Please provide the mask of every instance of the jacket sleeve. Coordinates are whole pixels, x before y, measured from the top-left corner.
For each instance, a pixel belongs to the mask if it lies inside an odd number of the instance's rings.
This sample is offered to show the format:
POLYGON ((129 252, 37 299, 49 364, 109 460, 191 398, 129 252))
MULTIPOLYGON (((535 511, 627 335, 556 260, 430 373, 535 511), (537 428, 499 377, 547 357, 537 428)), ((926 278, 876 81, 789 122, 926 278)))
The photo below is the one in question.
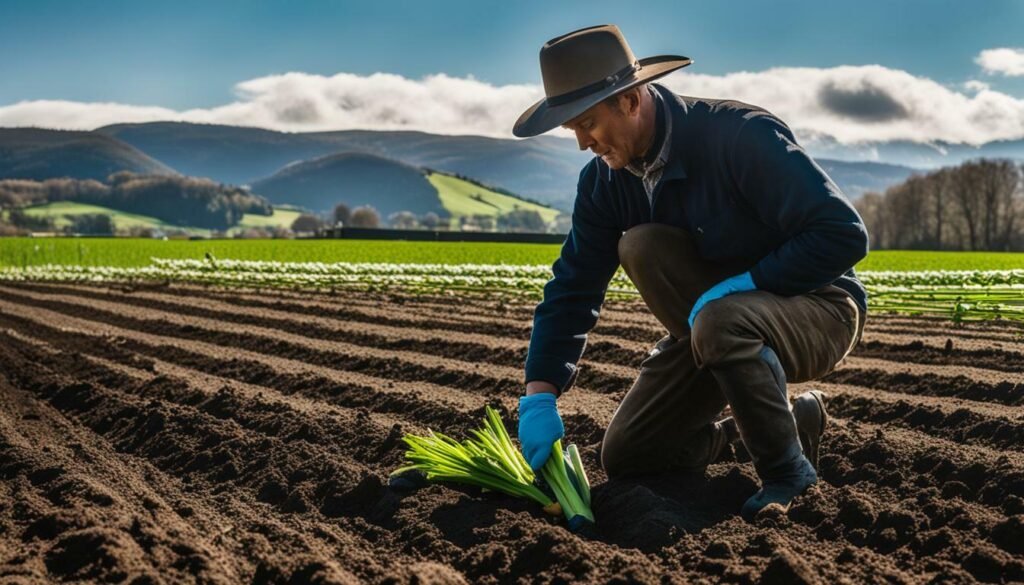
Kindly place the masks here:
POLYGON ((619 264, 617 247, 622 232, 617 228, 610 211, 597 205, 604 191, 598 178, 599 166, 595 159, 581 171, 572 216, 571 227, 558 258, 553 265, 553 278, 545 284, 543 299, 536 309, 525 369, 525 382, 540 380, 551 382, 559 391, 559 395, 569 389, 576 380, 577 364, 584 351, 588 333, 596 324, 608 285, 619 264))
POLYGON ((740 128, 727 159, 741 196, 755 210, 761 221, 786 235, 787 241, 752 266, 751 277, 759 289, 787 296, 806 293, 831 283, 846 272, 867 255, 869 246, 867 230, 860 216, 837 186, 797 143, 789 128, 775 116, 760 114, 745 121, 740 128))

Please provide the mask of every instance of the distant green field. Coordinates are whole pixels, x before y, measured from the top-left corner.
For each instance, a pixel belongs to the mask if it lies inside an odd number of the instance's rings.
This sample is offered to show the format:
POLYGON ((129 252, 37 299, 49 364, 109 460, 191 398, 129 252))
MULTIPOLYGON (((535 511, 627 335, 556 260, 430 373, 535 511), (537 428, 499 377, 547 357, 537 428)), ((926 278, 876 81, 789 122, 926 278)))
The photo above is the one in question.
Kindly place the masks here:
POLYGON ((24 208, 26 215, 37 218, 50 217, 56 228, 61 229, 71 224, 70 217, 87 214, 104 214, 112 216, 115 229, 125 229, 135 227, 168 230, 184 230, 191 234, 200 235, 209 235, 210 230, 198 228, 174 226, 153 217, 125 212, 101 206, 68 201, 59 201, 24 208))
POLYGON ((436 173, 430 173, 427 178, 437 190, 442 204, 453 217, 453 226, 458 226, 458 218, 475 214, 496 216, 518 208, 537 211, 545 222, 551 222, 560 212, 555 209, 532 203, 484 188, 452 176, 436 173))
POLYGON ((884 250, 872 252, 862 261, 855 266, 856 270, 875 271, 914 271, 937 270, 995 270, 1024 269, 1024 253, 1009 252, 897 251, 884 250))
POLYGON ((261 228, 278 227, 289 228, 298 216, 303 213, 299 210, 290 208, 274 207, 272 215, 267 216, 252 214, 244 214, 239 225, 227 231, 230 234, 248 228, 263 227, 261 228))
POLYGON ((151 257, 170 258, 203 258, 207 252, 224 259, 285 261, 294 262, 365 262, 473 264, 550 264, 557 257, 560 246, 556 244, 531 244, 350 240, 162 240, 116 238, 0 238, 0 266, 18 266, 48 264, 72 264, 122 266, 148 266, 151 257))
MULTIPOLYGON (((122 266, 145 266, 151 257, 170 258, 203 258, 207 252, 224 259, 287 261, 427 263, 454 264, 550 264, 557 258, 560 248, 559 244, 532 244, 347 240, 201 240, 197 241, 99 238, 0 238, 0 265, 11 266, 38 265, 47 263, 122 266)), ((1024 253, 877 251, 856 266, 857 270, 977 270, 1024 269, 1024 253)))
MULTIPOLYGON (((68 216, 87 214, 107 214, 113 217, 115 229, 125 229, 135 227, 159 229, 165 231, 184 231, 192 235, 207 236, 211 235, 211 230, 202 228, 170 224, 150 216, 129 213, 105 207, 69 201, 59 201, 34 206, 24 209, 27 215, 35 217, 51 217, 58 230, 72 223, 68 216)), ((296 209, 275 207, 272 216, 244 214, 239 225, 228 230, 229 235, 248 228, 289 227, 302 212, 296 209)))

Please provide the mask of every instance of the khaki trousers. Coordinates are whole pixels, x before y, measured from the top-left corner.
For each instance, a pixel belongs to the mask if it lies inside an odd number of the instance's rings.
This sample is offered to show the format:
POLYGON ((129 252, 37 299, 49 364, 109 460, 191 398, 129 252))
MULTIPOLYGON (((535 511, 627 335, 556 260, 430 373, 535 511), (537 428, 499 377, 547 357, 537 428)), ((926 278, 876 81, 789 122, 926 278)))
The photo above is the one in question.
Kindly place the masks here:
MULTIPOLYGON (((863 331, 865 316, 848 293, 832 284, 806 294, 787 297, 761 290, 732 294, 705 305, 690 331, 687 320, 693 305, 704 291, 727 277, 747 271, 751 266, 711 264, 700 258, 687 231, 671 226, 651 223, 634 227, 623 234, 618 247, 620 262, 656 318, 667 328, 669 334, 660 340, 642 364, 639 375, 614 414, 602 442, 601 463, 609 477, 682 470, 700 471, 716 459, 726 444, 723 428, 715 423, 728 403, 714 374, 761 358, 765 344, 776 352, 787 381, 796 383, 816 379, 829 373, 855 347, 863 331)), ((733 411, 756 411, 746 419, 756 421, 759 397, 750 397, 751 404, 733 405, 733 411)), ((793 425, 791 436, 795 437, 795 424, 790 414, 787 423, 779 424, 778 413, 766 413, 762 419, 775 426, 793 425)), ((729 389, 734 401, 743 402, 743 390, 729 389)))

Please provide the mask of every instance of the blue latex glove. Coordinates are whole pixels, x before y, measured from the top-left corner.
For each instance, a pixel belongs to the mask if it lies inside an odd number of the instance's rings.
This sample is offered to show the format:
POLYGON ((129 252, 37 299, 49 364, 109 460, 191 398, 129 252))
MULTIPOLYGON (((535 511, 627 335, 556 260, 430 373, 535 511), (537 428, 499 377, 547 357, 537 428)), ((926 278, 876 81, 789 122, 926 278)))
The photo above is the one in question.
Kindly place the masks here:
POLYGON ((756 290, 757 288, 754 283, 750 271, 728 278, 711 287, 699 297, 690 313, 688 320, 691 330, 698 313, 707 303, 725 296, 736 293, 756 290))
POLYGON ((564 436, 564 426, 556 405, 556 395, 546 392, 520 397, 518 437, 522 445, 523 455, 534 471, 539 471, 544 465, 551 454, 553 443, 564 436))

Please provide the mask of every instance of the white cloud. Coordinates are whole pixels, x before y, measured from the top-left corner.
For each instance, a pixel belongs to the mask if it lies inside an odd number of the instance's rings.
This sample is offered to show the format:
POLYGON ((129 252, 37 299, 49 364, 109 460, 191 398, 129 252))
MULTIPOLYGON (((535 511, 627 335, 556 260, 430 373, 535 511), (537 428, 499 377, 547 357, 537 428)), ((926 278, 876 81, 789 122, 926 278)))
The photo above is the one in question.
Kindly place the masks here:
POLYGON ((964 83, 965 89, 976 92, 987 91, 990 89, 990 85, 984 82, 977 80, 970 80, 964 83))
MULTIPOLYGON (((343 73, 332 76, 289 73, 247 80, 235 86, 236 100, 218 107, 186 110, 112 103, 89 103, 45 100, 21 102, 0 107, 0 126, 34 126, 71 129, 92 129, 109 123, 169 120, 254 126, 286 131, 313 131, 346 129, 415 130, 445 134, 472 134, 510 138, 512 124, 521 112, 544 95, 539 85, 493 85, 470 78, 456 78, 441 74, 418 80, 382 73, 365 76, 343 73)), ((682 70, 660 81, 683 95, 734 99, 762 106, 785 120, 802 139, 824 146, 856 146, 870 155, 871 144, 895 140, 981 144, 994 140, 1024 138, 1024 100, 992 90, 981 82, 966 82, 963 93, 926 78, 876 65, 823 68, 775 68, 763 71, 708 75, 682 70)), ((569 135, 560 129, 553 134, 569 135)))
POLYGON ((874 65, 826 68, 775 68, 759 72, 741 72, 718 76, 698 74, 683 71, 667 78, 666 85, 679 93, 704 97, 735 99, 764 107, 780 117, 800 136, 820 135, 830 137, 840 144, 858 144, 906 140, 920 143, 945 142, 978 145, 995 140, 1024 138, 1024 100, 991 90, 966 95, 927 78, 914 76, 906 72, 874 65))
POLYGON ((391 74, 378 73, 366 76, 343 73, 328 77, 303 73, 287 73, 244 81, 235 86, 236 101, 212 108, 177 111, 171 109, 111 103, 87 103, 63 101, 26 101, 0 107, 0 126, 36 126, 67 129, 91 129, 117 122, 139 122, 163 120, 253 126, 285 131, 314 131, 344 129, 413 130, 445 134, 474 134, 508 136, 515 115, 543 96, 541 88, 529 85, 494 86, 476 80, 455 78, 442 74, 414 80, 391 74))
POLYGON ((983 68, 986 73, 994 74, 999 73, 1005 76, 1024 76, 1024 48, 997 48, 984 50, 975 58, 975 62, 983 68))

